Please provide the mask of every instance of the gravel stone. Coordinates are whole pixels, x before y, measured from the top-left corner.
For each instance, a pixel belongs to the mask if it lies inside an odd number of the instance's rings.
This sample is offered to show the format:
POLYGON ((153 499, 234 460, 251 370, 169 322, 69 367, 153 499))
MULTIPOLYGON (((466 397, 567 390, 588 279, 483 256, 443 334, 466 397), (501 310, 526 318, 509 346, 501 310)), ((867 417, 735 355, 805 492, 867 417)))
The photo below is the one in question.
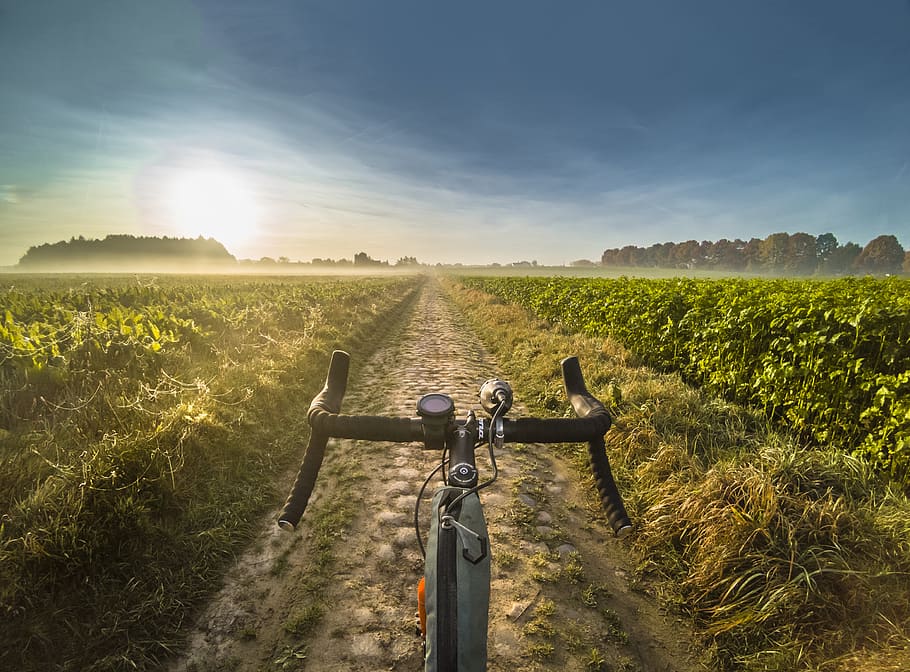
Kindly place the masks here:
POLYGON ((536 508, 538 502, 534 498, 529 495, 522 493, 518 497, 521 502, 525 505, 531 508, 536 508))
POLYGON ((559 546, 556 550, 559 554, 561 558, 565 557, 574 552, 576 552, 576 548, 570 544, 564 544, 559 546))

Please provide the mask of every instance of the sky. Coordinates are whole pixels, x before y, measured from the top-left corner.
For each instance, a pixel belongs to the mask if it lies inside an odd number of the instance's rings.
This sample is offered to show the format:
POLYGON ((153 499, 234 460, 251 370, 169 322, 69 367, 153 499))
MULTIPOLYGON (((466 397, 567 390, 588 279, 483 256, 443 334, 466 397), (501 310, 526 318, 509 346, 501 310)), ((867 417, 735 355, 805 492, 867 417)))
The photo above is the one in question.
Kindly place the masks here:
POLYGON ((32 244, 117 233, 218 238, 239 258, 351 258, 360 250, 379 260, 413 256, 424 262, 567 264, 577 259, 598 259, 605 248, 671 241, 763 238, 774 232, 834 233, 839 241, 864 244, 879 234, 893 234, 910 249, 910 2, 818 0, 559 1, 305 0, 80 0, 0 0, 0 266, 14 264, 32 244))

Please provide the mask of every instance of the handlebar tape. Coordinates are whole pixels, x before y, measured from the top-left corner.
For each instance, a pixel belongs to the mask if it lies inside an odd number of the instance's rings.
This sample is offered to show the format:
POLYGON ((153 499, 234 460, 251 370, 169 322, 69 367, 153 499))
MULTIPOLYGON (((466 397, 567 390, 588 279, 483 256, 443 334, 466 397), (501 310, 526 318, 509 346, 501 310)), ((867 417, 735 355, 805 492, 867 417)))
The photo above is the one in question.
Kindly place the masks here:
MULTIPOLYGON (((620 495, 616 486, 605 450, 605 443, 602 435, 588 439, 589 456, 596 486, 600 495, 601 501, 615 535, 622 538, 631 532, 632 527, 620 495)), ((568 357, 561 361, 563 375, 567 396, 577 415, 582 418, 601 417, 607 418, 607 427, 609 427, 609 415, 602 403, 590 394, 586 387, 577 357, 568 357)))
POLYGON ((581 370, 578 358, 573 356, 563 359, 561 363, 564 383, 568 399, 576 413, 580 417, 588 417, 592 415, 609 415, 601 402, 592 396, 586 387, 581 370))
POLYGON ((503 424, 505 440, 509 442, 526 443, 573 443, 587 441, 603 436, 612 424, 608 414, 590 416, 586 418, 531 418, 505 419, 503 424))
POLYGON ((308 415, 312 414, 317 408, 330 413, 340 413, 342 402, 346 389, 350 359, 350 354, 340 350, 334 350, 332 355, 324 387, 310 404, 308 415))
MULTIPOLYGON (((417 417, 413 418, 374 416, 340 415, 328 413, 318 408, 311 411, 309 418, 313 430, 331 437, 376 441, 405 442, 424 441, 423 419, 417 417)), ((609 415, 605 414, 582 418, 533 418, 503 419, 505 441, 511 443, 569 443, 582 442, 603 436, 611 424, 609 415)), ((487 429, 490 422, 483 420, 487 429)))
MULTIPOLYGON (((323 460, 329 434, 314 427, 310 423, 312 428, 304 458, 291 491, 279 516, 278 523, 282 529, 291 530, 295 529, 309 501, 323 460)), ((324 387, 312 401, 308 413, 309 417, 315 412, 339 413, 346 389, 350 360, 350 356, 345 351, 335 350, 332 355, 324 387)))
POLYGON ((294 530, 305 510, 314 487, 315 483, 325 452, 328 437, 324 433, 313 431, 310 436, 305 455, 292 489, 278 518, 278 525, 285 530, 294 530))
POLYGON ((632 526, 613 477, 605 449, 605 440, 601 438, 589 441, 588 446, 591 465, 594 473, 595 483, 600 496, 601 502, 615 535, 621 538, 627 536, 632 530, 632 526))
POLYGON ((404 418, 369 416, 336 415, 317 408, 310 407, 309 421, 314 430, 332 437, 378 441, 409 442, 424 440, 423 421, 419 418, 404 418))

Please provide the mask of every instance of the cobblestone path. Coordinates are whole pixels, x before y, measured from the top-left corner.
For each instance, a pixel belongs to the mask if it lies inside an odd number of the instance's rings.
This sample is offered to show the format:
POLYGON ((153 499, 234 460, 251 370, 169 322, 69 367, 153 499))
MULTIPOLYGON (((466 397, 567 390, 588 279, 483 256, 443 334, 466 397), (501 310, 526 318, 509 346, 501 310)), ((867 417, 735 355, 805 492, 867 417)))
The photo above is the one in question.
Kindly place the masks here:
MULTIPOLYGON (((416 586, 423 566, 412 524, 414 501, 424 477, 440 459, 417 445, 373 444, 343 441, 331 443, 315 495, 297 533, 279 533, 271 516, 259 541, 226 579, 226 587, 200 619, 191 637, 188 655, 171 668, 176 671, 209 670, 415 671, 422 668, 422 649, 416 633, 416 586), (315 586, 311 520, 339 505, 332 496, 351 473, 357 476, 347 487, 356 512, 350 524, 337 531, 324 581, 315 586), (321 603, 322 610, 306 609, 309 603, 321 603)), ((492 569, 489 670, 541 670, 696 670, 685 651, 687 636, 681 625, 662 615, 647 598, 635 591, 624 549, 579 493, 579 476, 551 456, 547 446, 507 447, 498 455, 500 480, 481 494, 491 538, 492 569)), ((412 314, 350 381, 342 412, 414 416, 417 397, 440 390, 454 397, 459 415, 474 407, 480 414, 477 391, 484 380, 503 375, 433 279, 425 286, 412 314)), ((509 416, 522 416, 521 390, 515 390, 516 402, 509 416)), ((482 479, 488 462, 478 449, 478 463, 482 479)))

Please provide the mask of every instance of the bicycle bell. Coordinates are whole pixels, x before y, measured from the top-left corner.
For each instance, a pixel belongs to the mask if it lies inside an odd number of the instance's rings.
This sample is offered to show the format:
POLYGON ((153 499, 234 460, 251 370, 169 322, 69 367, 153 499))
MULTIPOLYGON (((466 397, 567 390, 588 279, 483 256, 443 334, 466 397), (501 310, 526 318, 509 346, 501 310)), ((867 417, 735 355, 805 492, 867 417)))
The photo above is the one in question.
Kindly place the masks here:
POLYGON ((499 379, 490 379, 483 384, 480 390, 480 401, 483 408, 491 417, 498 411, 500 416, 505 415, 512 406, 513 398, 512 389, 508 383, 499 379))

